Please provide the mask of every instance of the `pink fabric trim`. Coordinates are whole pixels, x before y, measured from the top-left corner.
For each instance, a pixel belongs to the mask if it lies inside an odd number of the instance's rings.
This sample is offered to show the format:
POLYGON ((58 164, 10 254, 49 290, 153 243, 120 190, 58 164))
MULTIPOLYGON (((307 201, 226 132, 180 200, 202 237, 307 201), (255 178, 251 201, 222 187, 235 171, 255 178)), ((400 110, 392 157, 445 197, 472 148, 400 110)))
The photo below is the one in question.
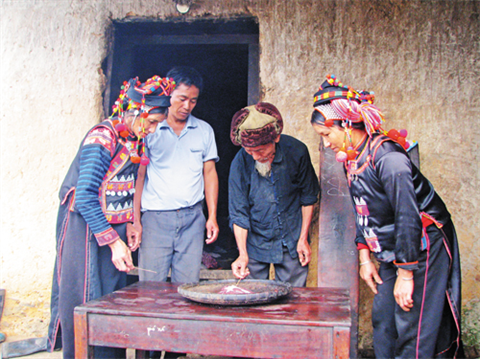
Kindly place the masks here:
POLYGON ((419 318, 417 335, 416 352, 415 350, 416 359, 418 359, 419 353, 419 345, 421 330, 421 326, 425 301, 425 294, 427 286, 428 274, 429 266, 430 244, 429 238, 427 233, 425 231, 425 236, 427 243, 427 249, 426 247, 427 253, 426 268, 425 272, 424 281, 423 294, 422 298, 421 309, 419 318))
POLYGON ((89 250, 88 252, 89 247, 88 242, 89 244, 89 228, 88 223, 86 229, 85 244, 85 256, 84 261, 85 265, 84 272, 84 287, 83 302, 84 304, 87 300, 87 287, 88 269, 88 262, 89 250))
POLYGON ((100 233, 96 234, 95 235, 96 238, 99 245, 99 246, 103 246, 114 242, 120 238, 117 233, 114 229, 110 227, 106 230, 100 233))
MULTIPOLYGON (((69 210, 63 226, 63 235, 60 241, 60 246, 58 254, 59 264, 57 267, 57 273, 56 273, 58 284, 60 284, 60 278, 62 259, 63 247, 65 236, 66 228, 68 224, 70 215, 70 211, 69 210)), ((55 324, 55 330, 54 328, 55 335, 52 337, 56 339, 54 341, 50 340, 50 336, 46 336, 49 342, 53 352, 54 346, 55 348, 55 343, 58 337, 58 331, 60 326, 60 322, 58 319, 55 324)), ((68 195, 71 191, 71 189, 67 194, 62 202, 62 204, 64 204, 68 195)))

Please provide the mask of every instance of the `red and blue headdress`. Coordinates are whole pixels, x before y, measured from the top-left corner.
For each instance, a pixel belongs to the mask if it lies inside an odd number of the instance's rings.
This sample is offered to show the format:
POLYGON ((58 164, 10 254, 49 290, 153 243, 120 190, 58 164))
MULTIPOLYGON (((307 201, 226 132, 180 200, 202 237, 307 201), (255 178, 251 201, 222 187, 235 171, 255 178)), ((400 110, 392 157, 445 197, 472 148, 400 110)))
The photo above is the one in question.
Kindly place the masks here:
POLYGON ((375 133, 384 133, 401 144, 404 148, 408 148, 409 146, 405 139, 407 133, 406 130, 397 131, 397 130, 384 131, 381 126, 384 121, 384 117, 380 109, 373 104, 375 97, 373 92, 363 91, 356 91, 350 87, 346 87, 333 75, 327 75, 327 79, 320 87, 314 96, 314 105, 315 110, 312 116, 312 122, 330 127, 335 124, 345 128, 345 142, 343 147, 336 155, 337 161, 342 162, 354 159, 357 154, 351 146, 351 128, 364 128, 370 138, 375 133))
MULTIPOLYGON (((170 105, 171 94, 175 88, 175 83, 174 79, 162 78, 156 75, 141 83, 137 77, 124 82, 121 88, 120 94, 112 108, 112 112, 110 119, 117 115, 118 119, 113 122, 115 129, 122 137, 127 138, 131 135, 125 123, 125 112, 133 110, 135 117, 139 116, 146 119, 150 114, 164 112, 170 105)), ((144 153, 143 139, 137 140, 136 149, 131 151, 131 160, 135 163, 148 164, 148 159, 144 153)))

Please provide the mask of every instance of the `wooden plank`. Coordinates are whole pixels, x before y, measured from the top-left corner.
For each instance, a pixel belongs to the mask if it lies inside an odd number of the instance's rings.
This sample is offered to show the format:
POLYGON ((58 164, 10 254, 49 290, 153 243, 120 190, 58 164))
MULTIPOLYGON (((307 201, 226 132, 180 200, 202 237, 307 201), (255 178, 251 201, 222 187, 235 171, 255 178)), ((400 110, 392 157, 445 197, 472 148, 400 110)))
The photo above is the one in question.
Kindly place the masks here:
POLYGON ((258 43, 258 34, 205 34, 203 35, 159 35, 139 36, 137 35, 125 36, 123 45, 131 49, 138 46, 153 45, 167 45, 176 44, 174 45, 183 44, 188 45, 192 44, 196 45, 205 44, 251 44, 258 43))
POLYGON ((332 328, 326 327, 313 327, 289 325, 274 325, 212 321, 203 321, 179 320, 155 318, 91 315, 89 322, 89 329, 93 335, 90 341, 92 345, 124 347, 134 347, 138 349, 162 351, 186 352, 204 355, 235 356, 253 358, 333 358, 332 348, 338 346, 333 344, 332 328))
POLYGON ((358 279, 358 256, 354 241, 355 237, 355 219, 347 183, 342 164, 336 161, 334 152, 320 145, 320 178, 321 196, 319 222, 318 267, 318 287, 339 287, 348 289, 350 293, 352 322, 351 331, 350 357, 355 359, 358 355, 358 298, 359 294, 358 279))
POLYGON ((350 328, 344 328, 338 327, 334 329, 334 334, 333 332, 334 338, 333 342, 334 344, 334 348, 333 350, 335 359, 346 359, 350 358, 350 328))
POLYGON ((77 311, 75 308, 74 315, 74 322, 75 344, 75 359, 92 359, 94 356, 93 349, 90 345, 88 341, 88 323, 87 319, 88 315, 86 311, 77 311))

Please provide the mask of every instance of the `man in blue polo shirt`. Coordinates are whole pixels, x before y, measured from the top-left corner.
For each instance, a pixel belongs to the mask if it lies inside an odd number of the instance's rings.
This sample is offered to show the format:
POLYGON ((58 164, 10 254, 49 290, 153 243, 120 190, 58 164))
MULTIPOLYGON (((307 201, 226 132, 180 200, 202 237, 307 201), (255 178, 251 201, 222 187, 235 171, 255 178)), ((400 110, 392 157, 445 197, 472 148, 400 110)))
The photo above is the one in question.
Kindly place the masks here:
POLYGON ((140 280, 165 281, 171 268, 171 281, 177 283, 198 282, 204 242, 211 244, 217 239, 219 230, 217 222, 218 179, 215 164, 219 159, 212 127, 206 122, 191 115, 203 86, 203 79, 195 69, 188 67, 175 67, 167 74, 167 78, 173 78, 177 85, 173 92, 167 120, 159 124, 156 131, 146 143, 146 149, 150 162, 147 166, 141 166, 136 188, 136 213, 141 209, 142 214, 141 225, 137 214, 134 226, 143 227, 142 240, 139 252, 139 267, 155 272, 139 271, 140 280), (203 203, 205 199, 208 210, 208 219, 203 212, 203 203))

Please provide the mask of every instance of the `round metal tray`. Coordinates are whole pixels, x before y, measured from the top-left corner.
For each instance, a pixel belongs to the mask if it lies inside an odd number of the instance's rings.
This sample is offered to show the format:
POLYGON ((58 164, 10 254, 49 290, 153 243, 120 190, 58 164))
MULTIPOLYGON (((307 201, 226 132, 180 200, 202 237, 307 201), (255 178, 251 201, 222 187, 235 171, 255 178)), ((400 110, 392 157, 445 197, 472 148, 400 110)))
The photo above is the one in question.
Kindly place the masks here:
POLYGON ((207 304, 224 305, 230 306, 237 305, 250 305, 270 302, 287 295, 291 292, 292 288, 290 283, 267 280, 262 280, 244 279, 237 285, 254 293, 251 294, 219 294, 220 290, 225 286, 234 285, 239 281, 234 279, 229 280, 218 280, 183 284, 178 287, 178 293, 184 297, 193 301, 207 304))

